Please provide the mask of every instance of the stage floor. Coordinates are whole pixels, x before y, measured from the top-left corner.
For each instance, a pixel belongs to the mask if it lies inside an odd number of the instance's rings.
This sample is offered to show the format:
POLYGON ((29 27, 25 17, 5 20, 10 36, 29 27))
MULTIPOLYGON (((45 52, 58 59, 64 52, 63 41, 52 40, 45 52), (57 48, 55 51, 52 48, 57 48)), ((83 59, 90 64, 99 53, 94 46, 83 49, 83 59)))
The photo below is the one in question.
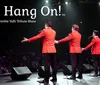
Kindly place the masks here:
MULTIPOLYGON (((79 80, 81 79, 77 79, 77 81, 70 80, 66 79, 66 76, 62 75, 64 74, 60 72, 57 74, 58 82, 57 80, 57 85, 100 85, 100 78, 98 77, 92 77, 90 76, 94 73, 88 74, 83 74, 83 79, 79 80)), ((29 80, 21 81, 12 81, 10 77, 11 76, 0 76, 0 85, 45 85, 43 84, 39 84, 37 81, 41 79, 38 79, 38 74, 37 73, 33 73, 28 79, 29 80)), ((52 81, 51 83, 50 81, 50 85, 53 85, 52 81)), ((70 77, 69 75, 68 77, 70 77)))

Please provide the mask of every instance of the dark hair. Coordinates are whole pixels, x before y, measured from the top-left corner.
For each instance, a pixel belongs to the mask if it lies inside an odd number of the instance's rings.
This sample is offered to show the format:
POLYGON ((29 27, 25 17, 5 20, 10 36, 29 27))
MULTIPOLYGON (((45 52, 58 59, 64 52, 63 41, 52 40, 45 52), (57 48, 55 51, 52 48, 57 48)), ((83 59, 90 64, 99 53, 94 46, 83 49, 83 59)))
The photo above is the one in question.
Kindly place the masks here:
POLYGON ((99 35, 99 31, 95 30, 94 29, 93 33, 98 36, 99 35))
POLYGON ((74 30, 78 31, 79 30, 79 26, 75 24, 74 24, 71 26, 75 29, 74 30))
POLYGON ((46 22, 48 23, 44 23, 49 27, 52 27, 52 23, 50 22, 46 22))

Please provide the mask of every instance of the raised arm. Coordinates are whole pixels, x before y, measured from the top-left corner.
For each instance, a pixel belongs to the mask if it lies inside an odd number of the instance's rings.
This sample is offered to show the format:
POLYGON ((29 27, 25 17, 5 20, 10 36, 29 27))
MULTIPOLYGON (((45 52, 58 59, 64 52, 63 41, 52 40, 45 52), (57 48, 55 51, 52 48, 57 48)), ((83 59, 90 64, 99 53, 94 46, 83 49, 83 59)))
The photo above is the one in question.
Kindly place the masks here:
POLYGON ((28 38, 30 39, 23 37, 25 38, 21 41, 22 43, 26 42, 30 42, 35 40, 39 40, 38 39, 43 37, 44 35, 44 30, 42 30, 39 34, 31 38, 28 38))
POLYGON ((42 30, 39 34, 33 37, 28 39, 28 42, 35 41, 33 40, 38 40, 38 39, 43 37, 44 35, 44 31, 42 30))
POLYGON ((58 40, 58 43, 66 42, 72 39, 73 37, 72 33, 71 35, 70 33, 68 36, 60 40, 58 40))
POLYGON ((87 50, 88 49, 95 44, 95 39, 92 39, 91 43, 84 48, 84 50, 87 50))

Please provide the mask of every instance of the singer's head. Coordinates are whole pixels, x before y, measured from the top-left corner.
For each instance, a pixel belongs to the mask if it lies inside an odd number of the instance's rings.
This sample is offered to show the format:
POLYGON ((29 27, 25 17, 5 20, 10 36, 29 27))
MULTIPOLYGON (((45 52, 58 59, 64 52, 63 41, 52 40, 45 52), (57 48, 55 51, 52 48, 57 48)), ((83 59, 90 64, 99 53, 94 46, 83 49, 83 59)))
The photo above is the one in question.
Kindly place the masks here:
POLYGON ((45 28, 52 27, 52 23, 50 21, 46 23, 45 24, 45 28))
POLYGON ((79 31, 79 26, 77 24, 73 24, 72 27, 72 31, 77 30, 75 31, 79 31))
POLYGON ((95 30, 93 32, 93 37, 98 36, 99 35, 99 31, 95 30))

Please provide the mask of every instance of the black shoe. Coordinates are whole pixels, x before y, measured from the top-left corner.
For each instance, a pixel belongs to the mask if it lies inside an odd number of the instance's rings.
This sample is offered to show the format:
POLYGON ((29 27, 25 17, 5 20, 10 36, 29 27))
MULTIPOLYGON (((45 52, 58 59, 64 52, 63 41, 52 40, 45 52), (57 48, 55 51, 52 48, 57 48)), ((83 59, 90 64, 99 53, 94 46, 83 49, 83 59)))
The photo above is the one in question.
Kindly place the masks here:
POLYGON ((57 82, 57 80, 56 79, 52 79, 49 81, 53 82, 57 82))
POLYGON ((83 77, 81 76, 79 76, 75 78, 83 79, 83 77))
POLYGON ((43 80, 42 81, 38 81, 36 82, 43 83, 50 83, 47 81, 43 80))
POLYGON ((71 76, 72 77, 66 79, 77 80, 75 78, 71 76))
POLYGON ((49 83, 48 82, 44 82, 44 85, 49 85, 49 83))
POLYGON ((41 80, 43 81, 36 81, 40 83, 45 83, 45 80, 41 80))
POLYGON ((38 79, 41 79, 41 77, 38 77, 38 79))
POLYGON ((53 82, 53 85, 56 85, 57 83, 58 82, 53 82))
POLYGON ((100 71, 98 75, 100 78, 100 71))

